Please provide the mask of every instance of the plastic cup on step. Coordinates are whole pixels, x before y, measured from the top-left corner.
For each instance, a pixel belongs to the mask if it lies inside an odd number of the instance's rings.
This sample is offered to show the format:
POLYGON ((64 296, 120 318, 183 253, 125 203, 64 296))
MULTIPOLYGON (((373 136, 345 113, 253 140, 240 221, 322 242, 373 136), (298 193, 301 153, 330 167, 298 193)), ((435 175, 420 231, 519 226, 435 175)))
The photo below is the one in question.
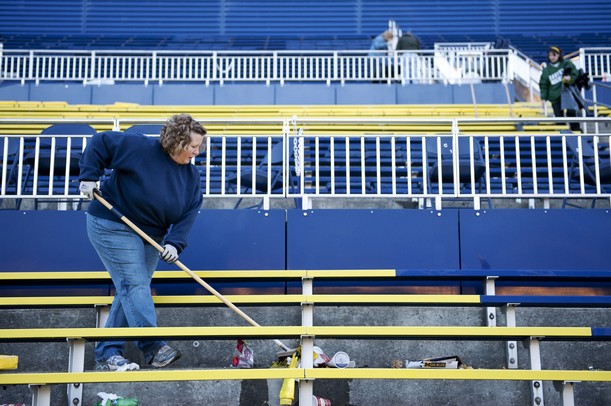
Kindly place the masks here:
POLYGON ((340 368, 346 368, 349 366, 350 362, 350 358, 348 354, 342 351, 338 351, 340 352, 335 353, 333 357, 327 362, 327 366, 331 367, 340 368))

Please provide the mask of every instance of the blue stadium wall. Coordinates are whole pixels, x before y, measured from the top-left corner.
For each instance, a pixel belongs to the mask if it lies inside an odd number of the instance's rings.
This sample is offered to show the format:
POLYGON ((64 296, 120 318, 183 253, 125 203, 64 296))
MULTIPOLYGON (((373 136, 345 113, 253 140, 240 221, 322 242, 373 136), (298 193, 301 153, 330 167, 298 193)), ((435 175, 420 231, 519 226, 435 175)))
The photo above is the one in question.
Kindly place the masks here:
POLYGON ((118 2, 102 0, 13 0, 0 2, 0 34, 79 34, 122 35, 163 35, 200 37, 211 36, 330 36, 375 35, 385 28, 389 19, 395 19, 404 30, 411 30, 420 35, 486 35, 495 36, 509 34, 536 35, 563 35, 583 33, 610 32, 611 2, 603 1, 546 0, 534 2, 530 0, 478 1, 466 0, 321 0, 294 2, 271 0, 204 0, 150 1, 129 0, 118 2))
MULTIPOLYGON (((354 209, 298 210, 221 210, 210 209, 200 211, 189 238, 189 246, 180 259, 197 269, 274 269, 400 269, 428 271, 437 270, 526 270, 548 272, 567 270, 592 271, 607 271, 611 262, 610 238, 611 211, 602 209, 582 210, 528 210, 500 209, 484 211, 453 209, 437 211, 429 210, 372 210, 354 209)), ((0 245, 7 254, 0 261, 0 271, 99 271, 104 269, 87 238, 84 211, 34 211, 0 210, 0 221, 4 229, 0 236, 0 245)), ((175 266, 160 262, 159 269, 175 269, 175 266)))
MULTIPOLYGON (((112 104, 117 102, 134 103, 145 105, 324 105, 377 104, 469 104, 473 102, 470 85, 416 85, 354 84, 347 85, 303 84, 271 85, 255 84, 212 85, 207 87, 203 84, 169 84, 163 85, 121 84, 97 86, 84 86, 78 83, 27 83, 23 85, 18 82, 5 82, 0 85, 0 100, 27 101, 64 101, 70 104, 112 104)), ((484 83, 474 85, 476 100, 479 104, 497 104, 508 103, 505 87, 499 83, 484 83)), ((510 100, 514 100, 514 88, 509 84, 510 100)))

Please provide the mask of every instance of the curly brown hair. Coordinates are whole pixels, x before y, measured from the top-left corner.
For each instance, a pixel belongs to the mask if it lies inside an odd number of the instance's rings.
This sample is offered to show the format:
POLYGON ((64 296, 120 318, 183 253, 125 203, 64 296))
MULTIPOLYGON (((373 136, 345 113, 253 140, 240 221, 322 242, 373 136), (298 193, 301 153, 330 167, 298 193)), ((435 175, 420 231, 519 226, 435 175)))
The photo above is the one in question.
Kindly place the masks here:
POLYGON ((181 114, 177 114, 169 118, 161 129, 160 136, 160 143, 164 151, 170 155, 171 155, 182 149, 186 149, 191 141, 191 133, 196 133, 201 135, 204 137, 204 141, 200 149, 200 153, 205 147, 205 137, 208 131, 196 120, 194 120, 189 114, 183 113, 181 114))

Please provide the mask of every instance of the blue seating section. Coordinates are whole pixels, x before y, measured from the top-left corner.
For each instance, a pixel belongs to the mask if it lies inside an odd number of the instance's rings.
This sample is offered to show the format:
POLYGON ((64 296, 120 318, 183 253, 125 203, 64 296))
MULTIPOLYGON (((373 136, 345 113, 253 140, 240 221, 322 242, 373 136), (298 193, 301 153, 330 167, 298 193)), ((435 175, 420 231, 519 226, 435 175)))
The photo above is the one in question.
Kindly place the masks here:
POLYGON ((56 0, 58 1, 4 2, 0 12, 1 41, 6 49, 80 49, 103 50, 111 49, 198 50, 328 50, 368 49, 372 38, 387 28, 389 19, 393 19, 403 31, 411 31, 421 38, 423 48, 431 50, 436 42, 510 42, 535 59, 544 59, 546 46, 553 43, 572 53, 580 47, 608 46, 611 32, 608 22, 611 18, 611 6, 606 2, 582 2, 578 6, 571 0, 555 0, 553 9, 546 3, 527 0, 475 2, 471 0, 438 1, 420 0, 401 2, 394 0, 317 0, 305 2, 279 2, 236 0, 229 3, 220 0, 186 1, 178 12, 172 2, 88 2, 77 0, 56 0))
MULTIPOLYGON (((484 192, 489 184, 491 193, 506 194, 518 193, 520 185, 518 175, 520 175, 522 193, 535 193, 534 175, 537 176, 537 193, 558 193, 564 190, 565 172, 560 137, 550 137, 551 154, 549 166, 545 139, 536 137, 534 160, 532 154, 530 137, 522 137, 519 142, 520 158, 520 167, 518 172, 515 137, 505 137, 503 143, 505 160, 503 168, 501 160, 501 143, 499 137, 489 137, 487 155, 483 150, 485 142, 483 137, 476 137, 474 147, 479 143, 483 154, 475 165, 476 175, 481 175, 482 184, 476 184, 477 192, 484 192), (484 159, 489 158, 490 177, 486 178, 484 172, 484 159), (552 191, 549 182, 550 175, 552 180, 552 191), (503 175, 505 184, 503 191, 503 175)), ((381 138, 379 147, 380 161, 380 179, 379 183, 376 162, 377 148, 374 137, 365 140, 364 149, 365 166, 362 167, 361 145, 359 139, 352 139, 350 147, 350 175, 351 191, 359 193, 363 185, 362 174, 364 169, 365 179, 364 189, 367 194, 381 193, 386 194, 392 193, 392 151, 390 138, 381 138)), ((395 143, 395 166, 396 192, 400 194, 408 192, 406 161, 409 153, 411 168, 411 193, 426 193, 423 189, 423 177, 428 173, 433 175, 433 189, 428 191, 437 193, 436 169, 430 173, 436 154, 436 138, 430 138, 431 144, 426 147, 429 152, 428 171, 423 170, 422 145, 420 137, 415 136, 410 139, 410 151, 407 150, 405 141, 397 139, 395 143), (432 156, 430 148, 434 148, 432 156)), ((319 170, 318 177, 320 193, 329 193, 331 178, 331 142, 329 137, 319 137, 319 170)), ((334 138, 334 163, 336 186, 336 193, 346 193, 346 146, 343 138, 334 138)), ((316 167, 315 142, 313 138, 306 138, 304 160, 308 163, 304 178, 305 184, 313 185, 305 191, 312 193, 316 191, 316 167)), ((443 170, 444 178, 444 191, 448 194, 453 188, 452 178, 445 178, 449 174, 447 165, 443 170)), ((580 183, 574 177, 569 183, 569 192, 580 193, 580 183)), ((595 193, 594 184, 585 184, 585 193, 595 193)), ((567 162, 570 167, 574 157, 571 151, 567 151, 567 162)), ((463 166, 460 174, 467 174, 470 166, 463 166)), ((468 154, 468 140, 465 138, 465 154, 468 154)), ((608 160, 608 155, 601 151, 601 156, 608 160)), ((466 177, 461 181, 469 183, 471 178, 466 177)))
MULTIPOLYGON (((358 50, 369 49, 373 35, 356 35, 299 37, 287 35, 275 36, 190 36, 114 35, 74 34, 65 35, 45 34, 10 34, 1 37, 5 49, 19 49, 26 50, 35 49, 86 50, 172 50, 243 51, 258 50, 262 51, 279 50, 358 50)), ((595 47, 608 47, 611 42, 611 33, 578 33, 562 35, 550 35, 545 33, 530 35, 513 34, 445 35, 419 35, 423 49, 433 49, 436 43, 455 42, 488 42, 503 49, 508 45, 513 46, 536 61, 541 62, 546 61, 546 50, 551 45, 557 45, 567 52, 574 52, 580 48, 595 47)))

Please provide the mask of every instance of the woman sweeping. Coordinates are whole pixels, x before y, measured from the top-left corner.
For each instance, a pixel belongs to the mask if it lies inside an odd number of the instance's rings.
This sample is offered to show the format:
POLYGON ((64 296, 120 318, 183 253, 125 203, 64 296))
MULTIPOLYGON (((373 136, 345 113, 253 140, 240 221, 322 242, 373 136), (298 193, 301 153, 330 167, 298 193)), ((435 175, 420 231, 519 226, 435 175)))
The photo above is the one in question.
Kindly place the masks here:
MULTIPOLYGON (((199 171, 190 161, 201 152, 207 130, 187 113, 170 117, 161 130, 159 138, 136 134, 110 131, 96 134, 92 137, 80 161, 80 191, 92 200, 87 211, 87 230, 89 238, 112 279, 116 292, 105 327, 157 327, 156 314, 150 288, 150 283, 160 257, 168 263, 174 263, 187 245, 188 236, 203 201, 199 171), (120 220, 116 215, 94 199, 93 193, 100 178, 107 168, 113 171, 101 186, 101 195, 117 209, 162 246, 164 250, 160 253, 120 220)), ((95 351, 96 370, 139 369, 138 365, 123 357, 124 341, 105 341, 98 344, 95 351)), ((166 366, 182 357, 180 351, 171 347, 164 340, 140 340, 136 344, 143 353, 145 362, 157 368, 166 366)))

